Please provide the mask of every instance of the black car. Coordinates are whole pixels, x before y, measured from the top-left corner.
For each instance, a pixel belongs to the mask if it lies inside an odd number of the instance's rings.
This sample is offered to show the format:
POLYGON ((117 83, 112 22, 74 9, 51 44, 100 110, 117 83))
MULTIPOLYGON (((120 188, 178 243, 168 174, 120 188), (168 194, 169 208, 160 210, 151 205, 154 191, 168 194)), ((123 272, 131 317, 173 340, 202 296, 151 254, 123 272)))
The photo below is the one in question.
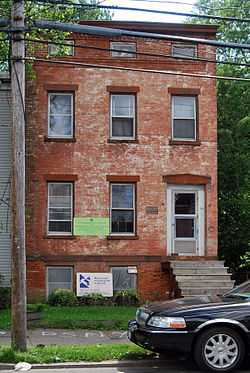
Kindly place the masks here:
POLYGON ((228 293, 222 296, 212 296, 181 298, 176 300, 154 303, 142 307, 137 310, 136 316, 136 320, 130 320, 128 328, 128 338, 136 344, 150 350, 161 353, 173 350, 193 354, 194 358, 200 369, 207 370, 214 372, 229 372, 239 367, 250 350, 250 280, 235 288, 228 293))

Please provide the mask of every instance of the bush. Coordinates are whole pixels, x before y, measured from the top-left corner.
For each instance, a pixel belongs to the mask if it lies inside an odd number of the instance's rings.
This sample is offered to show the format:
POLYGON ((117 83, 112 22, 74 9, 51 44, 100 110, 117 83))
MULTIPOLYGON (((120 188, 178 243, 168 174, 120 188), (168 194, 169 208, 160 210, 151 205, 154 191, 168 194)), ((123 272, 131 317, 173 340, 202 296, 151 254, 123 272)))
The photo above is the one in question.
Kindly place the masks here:
POLYGON ((11 303, 11 289, 9 288, 4 287, 0 287, 0 309, 9 308, 11 303))
POLYGON ((71 290, 65 289, 56 289, 50 294, 48 300, 48 304, 52 306, 74 306, 78 305, 77 297, 76 296, 71 290))
POLYGON ((94 293, 78 298, 78 301, 80 305, 86 305, 91 306, 96 305, 100 306, 111 305, 112 303, 112 298, 105 297, 101 294, 97 293, 94 293))
POLYGON ((120 306, 120 305, 125 306, 125 305, 138 306, 139 304, 139 299, 135 291, 136 290, 132 290, 128 289, 129 290, 121 290, 116 292, 113 298, 114 304, 120 306))

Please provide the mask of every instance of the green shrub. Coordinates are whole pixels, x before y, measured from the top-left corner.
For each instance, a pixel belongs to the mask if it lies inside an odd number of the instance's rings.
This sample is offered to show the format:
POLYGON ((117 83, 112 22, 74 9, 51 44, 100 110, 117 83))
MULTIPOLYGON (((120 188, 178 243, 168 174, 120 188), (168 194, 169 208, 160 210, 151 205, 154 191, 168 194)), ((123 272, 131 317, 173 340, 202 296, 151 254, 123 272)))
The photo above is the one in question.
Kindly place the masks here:
POLYGON ((11 303, 11 289, 6 287, 0 287, 0 309, 9 308, 11 303))
POLYGON ((135 306, 139 305, 139 299, 137 295, 135 290, 129 289, 127 290, 121 290, 116 292, 113 298, 113 301, 115 305, 121 305, 123 306, 128 305, 135 306))
POLYGON ((96 305, 100 306, 111 305, 112 303, 112 299, 107 297, 105 297, 101 294, 97 293, 92 293, 85 296, 79 297, 78 300, 79 304, 83 305, 87 305, 91 306, 96 305))
POLYGON ((52 306, 74 306, 78 305, 77 297, 76 296, 71 290, 65 289, 56 289, 50 294, 48 300, 48 304, 52 306))
POLYGON ((45 304, 40 303, 37 303, 33 304, 27 304, 27 312, 40 312, 44 311, 45 307, 45 304))

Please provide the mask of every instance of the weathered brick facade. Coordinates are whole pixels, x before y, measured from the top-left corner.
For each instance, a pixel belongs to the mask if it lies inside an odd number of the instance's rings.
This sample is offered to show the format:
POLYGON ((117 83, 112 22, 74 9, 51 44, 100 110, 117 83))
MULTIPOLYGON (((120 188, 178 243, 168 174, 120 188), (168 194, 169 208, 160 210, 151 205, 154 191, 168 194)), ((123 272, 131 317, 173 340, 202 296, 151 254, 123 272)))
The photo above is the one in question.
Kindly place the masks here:
MULTIPOLYGON (((166 191, 169 175, 176 175, 173 183, 180 184, 204 185, 205 195, 205 247, 203 257, 217 257, 217 169, 216 84, 215 80, 203 78, 143 72, 114 70, 110 69, 35 62, 34 67, 36 78, 27 83, 27 229, 28 291, 30 298, 44 298, 46 293, 46 266, 68 265, 74 267, 74 272, 109 272, 111 266, 135 265, 138 271, 137 291, 145 300, 168 297, 172 288, 172 280, 170 275, 161 264, 167 261, 171 251, 167 244, 167 210, 166 191), (137 231, 134 237, 109 237, 89 236, 51 237, 47 236, 47 181, 74 181, 74 216, 87 217, 109 217, 109 179, 110 175, 121 181, 128 176, 137 177, 137 231), (137 136, 135 141, 127 142, 109 141, 109 101, 111 91, 137 92, 137 136), (73 91, 75 95, 75 135, 73 140, 50 141, 47 137, 48 91, 73 91), (199 138, 187 144, 171 141, 171 93, 197 94, 199 138), (157 207, 155 213, 150 213, 149 206, 157 207)), ((108 65, 189 73, 215 75, 215 64, 188 60, 143 56, 132 58, 115 58, 107 51, 75 48, 75 57, 64 57, 59 60, 74 61, 83 63, 108 65)), ((156 32, 206 38, 215 38, 215 29, 211 27, 158 25, 126 23, 125 27, 150 31, 152 26, 156 32)), ((111 40, 136 41, 138 52, 171 55, 171 41, 124 37, 111 40)), ((109 38, 75 35, 75 43, 109 48, 109 38)), ((198 45, 198 57, 211 59, 214 54, 214 47, 198 45)), ((38 57, 45 57, 47 50, 44 46, 36 52, 38 57)), ((120 26, 114 21, 114 27, 120 26)))

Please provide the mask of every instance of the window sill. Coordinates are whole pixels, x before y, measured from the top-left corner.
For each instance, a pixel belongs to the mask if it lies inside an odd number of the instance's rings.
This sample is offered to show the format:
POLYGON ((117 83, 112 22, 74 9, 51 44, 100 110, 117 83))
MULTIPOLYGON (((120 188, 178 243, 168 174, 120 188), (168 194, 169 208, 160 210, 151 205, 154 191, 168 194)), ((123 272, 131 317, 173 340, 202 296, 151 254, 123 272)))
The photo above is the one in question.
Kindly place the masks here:
POLYGON ((73 235, 46 235, 42 238, 47 239, 58 239, 63 240, 61 239, 68 240, 75 240, 77 237, 73 235))
POLYGON ((201 141, 199 140, 190 141, 176 140, 169 140, 169 145, 184 145, 195 146, 199 146, 201 145, 201 141))
POLYGON ((137 235, 132 236, 120 235, 109 235, 108 237, 107 235, 107 240, 138 240, 139 238, 139 236, 137 235))
POLYGON ((52 138, 45 136, 44 137, 44 141, 47 142, 59 142, 68 143, 72 143, 76 142, 76 138, 75 137, 71 138, 52 138))
POLYGON ((138 144, 140 142, 136 139, 123 139, 125 140, 119 139, 108 139, 107 142, 110 143, 134 143, 138 144))

